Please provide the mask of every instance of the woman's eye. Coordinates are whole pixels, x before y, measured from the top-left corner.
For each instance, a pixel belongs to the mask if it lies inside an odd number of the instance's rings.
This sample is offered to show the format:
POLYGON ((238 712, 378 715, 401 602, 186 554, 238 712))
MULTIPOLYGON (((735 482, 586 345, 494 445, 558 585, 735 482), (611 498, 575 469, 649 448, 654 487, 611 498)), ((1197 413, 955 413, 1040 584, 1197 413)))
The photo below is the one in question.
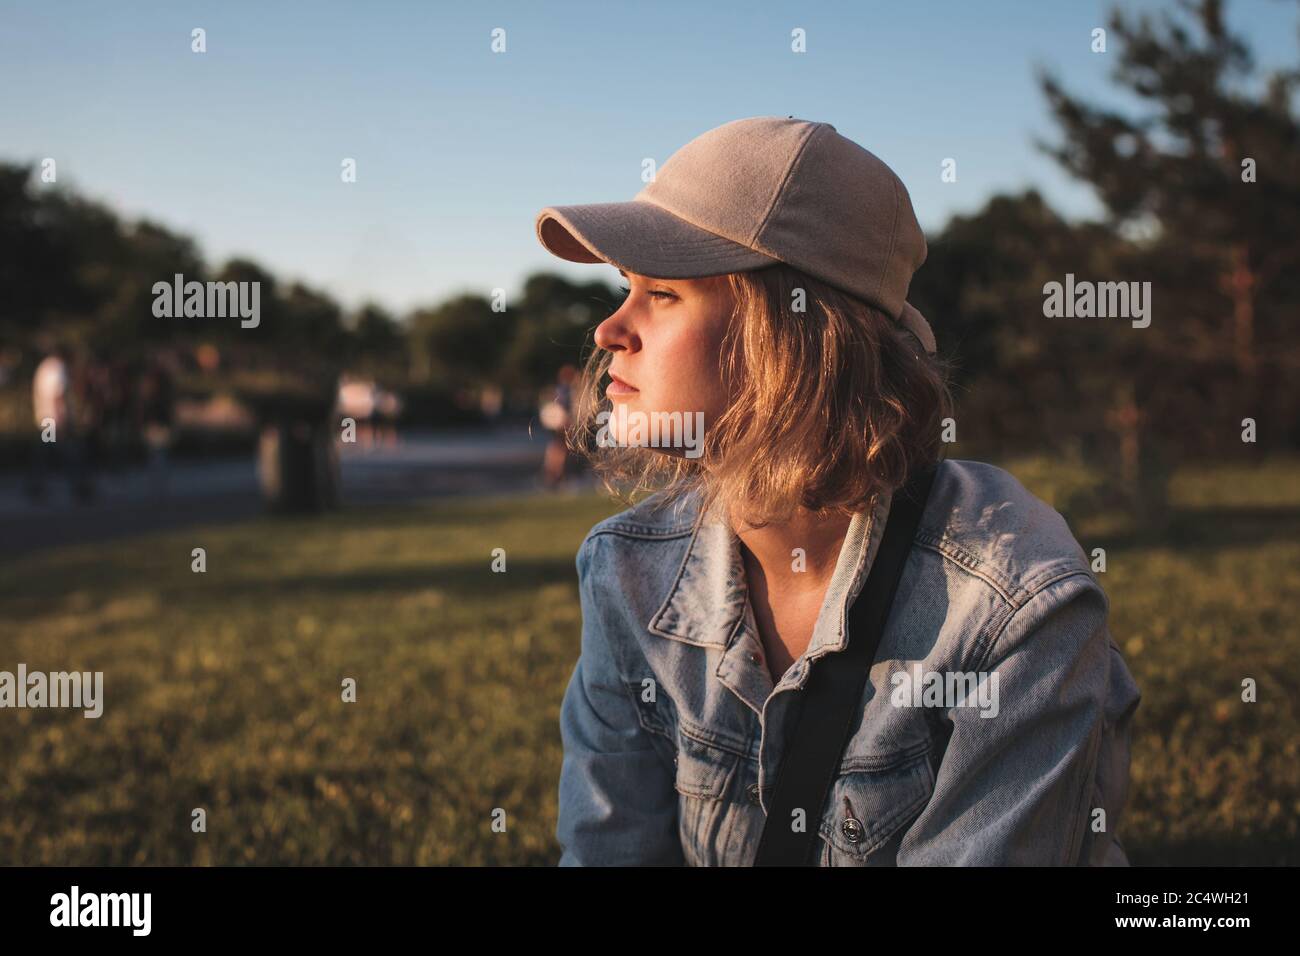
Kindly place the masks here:
MULTIPOLYGON (((660 298, 660 301, 667 301, 676 298, 675 294, 670 292, 658 290, 651 290, 646 294, 656 298, 660 298)), ((620 286, 619 290, 623 293, 625 297, 630 293, 630 288, 625 286, 620 286)))

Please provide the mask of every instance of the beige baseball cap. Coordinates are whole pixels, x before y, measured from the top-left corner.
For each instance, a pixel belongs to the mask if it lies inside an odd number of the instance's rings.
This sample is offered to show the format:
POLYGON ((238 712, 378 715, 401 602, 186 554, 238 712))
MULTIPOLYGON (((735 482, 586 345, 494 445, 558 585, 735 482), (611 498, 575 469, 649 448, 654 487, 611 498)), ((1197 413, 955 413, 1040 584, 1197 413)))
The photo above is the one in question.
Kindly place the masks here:
POLYGON ((927 246, 903 182, 884 162, 827 123, 777 117, 757 117, 731 121, 702 134, 672 154, 648 185, 630 201, 545 207, 536 218, 537 237, 552 254, 572 262, 612 264, 628 272, 660 278, 697 278, 755 269, 783 262, 876 306, 912 331, 929 354, 936 351, 934 335, 925 317, 905 300, 911 277, 926 258, 927 246))

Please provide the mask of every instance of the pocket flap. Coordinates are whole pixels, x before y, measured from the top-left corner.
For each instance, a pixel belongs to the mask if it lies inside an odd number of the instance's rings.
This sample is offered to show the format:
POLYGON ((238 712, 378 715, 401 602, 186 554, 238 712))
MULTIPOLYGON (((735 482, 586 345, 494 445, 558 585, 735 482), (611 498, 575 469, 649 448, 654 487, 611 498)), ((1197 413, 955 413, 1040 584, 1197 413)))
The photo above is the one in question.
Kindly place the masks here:
POLYGON ((679 743, 675 760, 676 765, 675 784, 678 792, 686 795, 711 799, 717 799, 722 796, 739 760, 739 756, 701 742, 683 733, 679 735, 679 743))
POLYGON ((884 844, 899 830, 912 822, 930 799, 934 786, 934 775, 926 752, 884 769, 857 770, 841 773, 833 784, 819 829, 822 836, 838 851, 853 861, 864 859, 884 844))

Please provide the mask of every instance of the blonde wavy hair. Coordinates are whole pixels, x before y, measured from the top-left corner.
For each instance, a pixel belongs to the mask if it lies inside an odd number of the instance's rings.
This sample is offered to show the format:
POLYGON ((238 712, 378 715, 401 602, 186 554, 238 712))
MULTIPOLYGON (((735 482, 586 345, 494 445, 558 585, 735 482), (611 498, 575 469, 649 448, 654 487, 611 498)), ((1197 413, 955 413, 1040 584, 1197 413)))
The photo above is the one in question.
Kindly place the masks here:
POLYGON ((594 348, 575 388, 574 416, 565 436, 570 449, 587 457, 608 491, 628 506, 648 492, 664 492, 663 503, 683 503, 690 492, 699 494, 701 513, 720 503, 755 527, 786 520, 799 506, 820 514, 868 510, 882 490, 897 490, 911 471, 942 458, 941 422, 953 412, 948 362, 926 354, 916 338, 878 309, 788 265, 726 275, 734 305, 720 358, 724 385, 730 398, 726 411, 705 429, 702 455, 695 459, 669 455, 648 447, 607 447, 597 442, 601 412, 612 408, 603 392, 613 353, 594 348), (805 309, 792 308, 801 289, 805 309))

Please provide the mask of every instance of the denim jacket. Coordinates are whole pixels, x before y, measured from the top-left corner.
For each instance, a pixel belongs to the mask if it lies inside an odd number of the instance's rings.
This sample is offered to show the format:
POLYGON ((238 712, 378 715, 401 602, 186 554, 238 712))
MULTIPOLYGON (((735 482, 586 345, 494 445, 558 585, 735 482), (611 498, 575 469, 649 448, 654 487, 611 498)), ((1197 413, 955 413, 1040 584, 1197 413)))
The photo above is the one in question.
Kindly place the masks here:
MULTIPOLYGON (((1129 865, 1116 833, 1128 791, 1130 727, 1141 694, 1107 628, 1108 599, 1063 518, 1001 468, 970 460, 941 461, 831 793, 823 808, 806 821, 820 835, 819 865, 1129 865), (977 682, 946 696, 943 684, 954 671, 977 682)), ((791 707, 819 659, 847 647, 846 617, 880 542, 891 496, 884 493, 873 511, 853 515, 807 649, 775 684, 763 658, 736 534, 716 517, 701 515, 693 495, 664 509, 659 494, 592 527, 576 557, 583 620, 580 653, 561 704, 562 759, 557 830, 562 865, 752 865, 793 717, 791 707)))

